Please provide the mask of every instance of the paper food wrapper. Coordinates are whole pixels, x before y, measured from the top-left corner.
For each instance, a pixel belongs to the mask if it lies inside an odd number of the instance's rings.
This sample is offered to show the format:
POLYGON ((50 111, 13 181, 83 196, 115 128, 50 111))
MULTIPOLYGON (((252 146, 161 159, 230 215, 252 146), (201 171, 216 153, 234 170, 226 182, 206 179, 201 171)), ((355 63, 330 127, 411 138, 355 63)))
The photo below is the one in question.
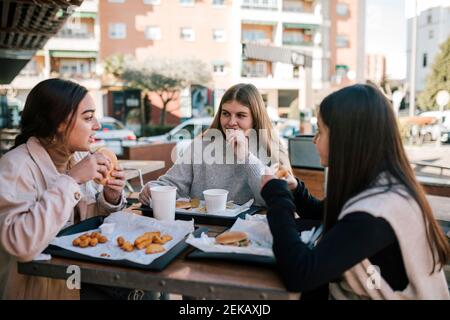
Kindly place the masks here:
POLYGON ((245 219, 237 219, 234 225, 230 229, 229 231, 242 231, 247 233, 248 237, 251 242, 249 246, 243 247, 220 245, 215 243, 215 237, 209 237, 203 232, 200 238, 195 238, 191 233, 187 239, 186 242, 195 247, 205 252, 230 253, 235 253, 248 254, 262 256, 274 257, 272 249, 273 239, 265 215, 246 215, 245 219))
POLYGON ((152 263, 153 261, 166 253, 173 247, 181 241, 183 241, 186 235, 194 231, 194 225, 193 221, 183 221, 179 220, 173 221, 162 221, 121 211, 112 214, 104 219, 104 225, 111 226, 113 224, 114 228, 108 227, 108 233, 104 235, 108 238, 108 242, 101 244, 100 243, 93 247, 82 248, 73 246, 72 241, 83 234, 93 232, 100 232, 101 228, 91 230, 67 236, 59 237, 54 239, 51 244, 62 248, 88 256, 99 258, 114 260, 126 260, 145 265, 152 263), (147 232, 153 231, 160 231, 161 235, 168 234, 174 238, 162 246, 167 250, 163 252, 155 254, 146 254, 145 249, 139 250, 135 249, 131 252, 124 252, 117 244, 116 238, 121 236, 127 241, 133 243, 136 238, 147 232), (110 256, 102 256, 102 254, 107 254, 110 256))
MULTIPOLYGON (((246 204, 239 205, 232 203, 227 203, 227 208, 222 211, 211 213, 207 212, 205 208, 205 201, 201 200, 198 208, 185 209, 181 209, 177 208, 176 212, 190 213, 203 214, 206 216, 215 216, 230 217, 234 217, 247 210, 250 208, 254 201, 254 199, 252 199, 245 203, 246 204)), ((181 198, 176 201, 188 201, 191 199, 185 198, 181 198)))

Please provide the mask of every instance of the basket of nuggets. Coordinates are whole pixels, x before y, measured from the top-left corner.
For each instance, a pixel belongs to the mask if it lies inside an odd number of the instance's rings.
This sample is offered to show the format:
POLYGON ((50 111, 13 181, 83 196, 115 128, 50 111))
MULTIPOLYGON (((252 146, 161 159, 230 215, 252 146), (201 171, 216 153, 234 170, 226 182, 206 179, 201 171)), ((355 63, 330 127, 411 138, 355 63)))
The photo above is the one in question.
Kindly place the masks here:
POLYGON ((102 244, 107 242, 108 241, 107 237, 98 232, 93 232, 91 233, 86 233, 80 236, 73 240, 72 245, 78 247, 82 248, 93 247, 97 246, 98 243, 102 244))
POLYGON ((125 240, 124 237, 120 236, 116 239, 117 241, 117 245, 123 250, 127 252, 131 252, 135 250, 140 250, 145 249, 145 254, 154 254, 159 253, 165 251, 164 244, 172 240, 172 236, 166 234, 161 236, 161 232, 157 231, 153 232, 146 232, 140 236, 135 239, 134 243, 125 240))

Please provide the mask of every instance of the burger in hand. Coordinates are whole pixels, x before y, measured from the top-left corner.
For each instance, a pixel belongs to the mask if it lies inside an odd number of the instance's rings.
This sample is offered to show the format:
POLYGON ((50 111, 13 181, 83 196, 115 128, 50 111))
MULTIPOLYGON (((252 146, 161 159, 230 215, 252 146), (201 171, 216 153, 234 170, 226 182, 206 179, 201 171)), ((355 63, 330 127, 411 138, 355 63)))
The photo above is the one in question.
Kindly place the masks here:
POLYGON ((234 246, 243 247, 247 246, 251 243, 247 236, 247 233, 238 231, 229 231, 221 234, 217 236, 215 240, 217 244, 234 246))
POLYGON ((113 178, 111 174, 115 169, 118 165, 118 161, 117 157, 114 152, 109 149, 105 147, 100 147, 96 152, 96 153, 100 153, 102 154, 111 161, 111 166, 106 176, 101 179, 94 179, 95 182, 104 186, 107 184, 108 179, 109 179, 113 178))

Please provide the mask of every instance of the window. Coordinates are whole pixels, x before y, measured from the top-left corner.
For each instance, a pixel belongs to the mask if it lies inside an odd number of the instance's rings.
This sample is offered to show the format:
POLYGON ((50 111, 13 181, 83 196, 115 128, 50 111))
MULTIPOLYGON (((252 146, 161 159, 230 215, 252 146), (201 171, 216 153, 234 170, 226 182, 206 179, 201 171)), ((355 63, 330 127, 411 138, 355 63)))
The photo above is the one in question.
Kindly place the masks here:
POLYGON ((433 39, 434 37, 434 30, 430 30, 429 33, 429 39, 433 39))
POLYGON ((226 40, 226 35, 225 30, 221 29, 214 29, 213 32, 213 40, 217 42, 225 42, 226 40))
POLYGON ((248 61, 244 61, 243 68, 243 75, 247 77, 264 77, 268 76, 268 66, 267 62, 261 61, 252 62, 248 61))
POLYGON ((79 60, 67 60, 61 59, 60 63, 60 67, 59 71, 61 75, 65 76, 82 75, 88 75, 90 72, 90 63, 89 61, 79 60))
POLYGON ((160 5, 160 0, 144 0, 144 4, 151 5, 160 5))
POLYGON ((113 3, 123 3, 126 1, 124 0, 108 0, 108 2, 113 3))
POLYGON ((194 41, 195 39, 195 31, 191 28, 181 28, 180 33, 180 38, 186 41, 194 41))
POLYGON ((213 70, 214 74, 224 74, 225 72, 225 63, 221 62, 217 62, 213 63, 213 70))
POLYGON ((349 46, 349 41, 348 36, 344 35, 337 35, 336 38, 336 46, 339 48, 348 48, 349 46))
POLYGON ((212 0, 212 5, 216 7, 221 7, 225 6, 225 0, 212 0))
POLYGON ((126 37, 126 24, 122 23, 113 23, 109 24, 109 35, 110 39, 125 39, 126 37))
POLYGON ((160 27, 154 26, 147 26, 145 29, 145 38, 149 40, 160 40, 161 38, 161 31, 160 27))
POLYGON ((179 0, 180 5, 185 6, 194 6, 195 2, 195 0, 179 0))
POLYGON ((428 59, 427 53, 424 53, 423 56, 423 67, 427 67, 427 61, 428 63, 427 59, 428 61, 427 57, 428 59))
POLYGON ((432 22, 432 17, 431 12, 427 17, 427 24, 431 24, 432 22))
POLYGON ((249 42, 266 43, 270 43, 270 39, 269 39, 264 31, 258 30, 244 30, 242 36, 243 43, 244 42, 249 42))
POLYGON ((348 16, 349 12, 349 9, 348 4, 344 3, 338 3, 336 6, 336 12, 338 16, 344 17, 348 16))

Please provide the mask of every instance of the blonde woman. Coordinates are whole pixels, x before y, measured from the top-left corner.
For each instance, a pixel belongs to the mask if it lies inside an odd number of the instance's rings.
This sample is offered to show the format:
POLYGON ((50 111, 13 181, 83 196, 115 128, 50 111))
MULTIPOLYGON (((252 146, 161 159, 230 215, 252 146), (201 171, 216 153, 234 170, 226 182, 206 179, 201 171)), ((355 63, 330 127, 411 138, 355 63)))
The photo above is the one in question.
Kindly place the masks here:
POLYGON ((274 131, 262 98, 256 87, 250 84, 237 84, 227 90, 221 100, 218 111, 210 127, 205 134, 195 139, 191 145, 177 161, 171 169, 157 180, 148 182, 140 193, 140 201, 145 204, 149 204, 150 194, 150 187, 158 185, 177 186, 177 197, 203 198, 202 192, 207 189, 217 188, 229 190, 228 198, 238 204, 242 204, 251 199, 255 199, 255 205, 264 206, 264 201, 261 197, 259 190, 261 178, 266 165, 277 163, 286 168, 289 173, 288 180, 294 189, 298 183, 292 176, 292 172, 285 147, 280 144, 274 131), (267 155, 263 160, 260 154, 267 155), (270 157, 271 163, 266 162, 270 157))

